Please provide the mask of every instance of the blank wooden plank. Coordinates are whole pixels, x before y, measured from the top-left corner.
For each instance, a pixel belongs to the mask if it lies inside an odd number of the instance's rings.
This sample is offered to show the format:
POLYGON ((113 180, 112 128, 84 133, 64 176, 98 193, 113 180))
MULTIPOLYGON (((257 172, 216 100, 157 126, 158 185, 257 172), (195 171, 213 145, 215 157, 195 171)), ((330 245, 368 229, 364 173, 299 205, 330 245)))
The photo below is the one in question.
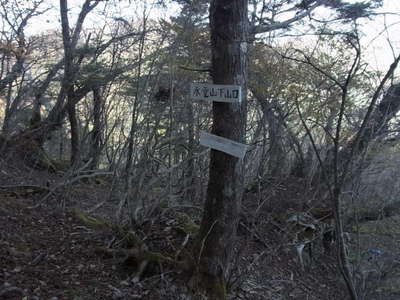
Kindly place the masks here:
POLYGON ((219 85, 200 83, 192 83, 190 90, 191 99, 195 100, 214 101, 218 102, 237 103, 241 102, 242 94, 241 86, 235 85, 219 85))
POLYGON ((247 151, 249 146, 244 144, 239 143, 232 140, 215 135, 207 133, 203 131, 200 131, 200 144, 204 146, 209 147, 213 149, 218 150, 236 157, 243 159, 247 151))

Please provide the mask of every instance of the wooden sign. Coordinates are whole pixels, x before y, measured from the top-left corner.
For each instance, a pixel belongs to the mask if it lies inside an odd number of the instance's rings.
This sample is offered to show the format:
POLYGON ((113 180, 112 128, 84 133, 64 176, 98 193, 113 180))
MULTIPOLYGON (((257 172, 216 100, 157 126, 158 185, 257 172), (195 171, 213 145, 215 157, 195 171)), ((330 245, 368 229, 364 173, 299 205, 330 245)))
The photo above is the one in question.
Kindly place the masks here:
POLYGON ((237 103, 241 103, 242 93, 241 86, 235 85, 219 85, 200 83, 192 83, 190 91, 191 99, 196 100, 214 101, 218 102, 237 103))
POLYGON ((243 159, 247 151, 249 146, 244 144, 239 143, 226 138, 204 132, 205 131, 200 131, 200 144, 207 147, 227 153, 238 158, 243 159))

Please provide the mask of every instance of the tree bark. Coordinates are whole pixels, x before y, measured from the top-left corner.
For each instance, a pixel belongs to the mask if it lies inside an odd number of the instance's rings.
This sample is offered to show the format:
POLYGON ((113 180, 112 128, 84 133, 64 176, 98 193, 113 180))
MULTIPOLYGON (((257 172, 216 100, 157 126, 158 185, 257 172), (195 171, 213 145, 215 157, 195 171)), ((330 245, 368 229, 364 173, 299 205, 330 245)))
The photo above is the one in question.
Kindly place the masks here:
POLYGON ((275 114, 273 99, 270 100, 260 101, 261 108, 266 120, 268 124, 268 132, 269 144, 267 164, 267 174, 273 177, 277 177, 281 176, 284 169, 283 163, 285 160, 285 155, 283 141, 283 126, 282 122, 275 114))
POLYGON ((68 115, 70 124, 71 146, 71 155, 70 159, 71 163, 71 166, 79 166, 81 161, 81 156, 79 126, 78 118, 77 117, 75 104, 71 103, 70 100, 71 99, 68 95, 68 115))
POLYGON ((12 91, 12 85, 10 84, 8 88, 6 98, 5 96, 6 102, 4 116, 4 118, 2 128, 2 135, 7 136, 8 136, 11 124, 11 119, 13 114, 11 101, 12 91))
POLYGON ((81 159, 81 154, 79 132, 79 126, 76 112, 77 94, 74 87, 74 82, 76 74, 79 68, 79 62, 74 64, 74 54, 80 34, 82 30, 84 20, 87 15, 98 3, 96 0, 92 5, 90 0, 86 0, 83 5, 82 9, 80 13, 72 35, 70 34, 70 30, 68 14, 68 7, 67 0, 60 0, 60 9, 62 32, 64 51, 64 76, 62 84, 66 93, 67 101, 67 107, 71 130, 71 165, 79 166, 81 159))
MULTIPOLYGON (((201 285, 208 295, 209 299, 226 299, 226 292, 225 279, 230 269, 230 263, 234 249, 240 204, 243 191, 243 161, 220 151, 211 150, 209 180, 204 212, 197 242, 196 253, 198 272, 201 285)), ((248 0, 213 0, 210 6, 210 21, 212 56, 212 76, 214 84, 233 84, 242 86, 242 100, 241 104, 236 104, 213 102, 213 120, 212 133, 236 141, 243 143, 245 138, 247 64, 248 0)))
POLYGON ((195 172, 195 160, 194 156, 195 142, 195 121, 194 117, 193 104, 189 101, 187 101, 186 106, 187 121, 188 149, 188 158, 189 158, 188 162, 186 175, 187 179, 187 186, 185 195, 185 199, 188 199, 192 204, 194 199, 195 193, 195 182, 196 184, 195 177, 196 173, 195 172))
MULTIPOLYGON (((358 139, 354 138, 347 142, 338 153, 338 166, 341 171, 349 162, 350 158, 358 156, 363 153, 374 139, 380 138, 388 135, 387 130, 390 122, 400 110, 400 84, 393 84, 388 90, 379 103, 372 112, 365 124, 364 128, 361 132, 358 139)), ((333 160, 332 149, 328 153, 324 164, 326 169, 330 170, 334 164, 333 160)), ((321 178, 322 168, 314 175, 314 179, 321 178)))
POLYGON ((101 147, 102 123, 101 116, 103 105, 103 97, 101 91, 101 89, 97 87, 93 89, 93 128, 91 136, 91 146, 89 154, 89 158, 92 159, 90 165, 90 169, 96 169, 98 168, 101 151, 101 147))
MULTIPOLYGON (((388 125, 390 121, 394 118, 400 109, 400 84, 395 84, 390 87, 379 104, 377 106, 360 137, 358 145, 353 145, 351 146, 356 147, 355 152, 356 155, 364 151, 365 149, 372 140, 382 134, 387 134, 388 125)), ((352 144, 354 143, 352 140, 352 144)))
POLYGON ((4 78, 0 78, 0 94, 3 93, 4 88, 5 89, 13 82, 18 78, 23 71, 23 67, 25 62, 25 51, 26 53, 25 44, 25 39, 23 31, 27 23, 23 22, 20 26, 20 30, 18 38, 18 47, 15 52, 16 53, 16 57, 15 62, 11 68, 11 69, 4 78))

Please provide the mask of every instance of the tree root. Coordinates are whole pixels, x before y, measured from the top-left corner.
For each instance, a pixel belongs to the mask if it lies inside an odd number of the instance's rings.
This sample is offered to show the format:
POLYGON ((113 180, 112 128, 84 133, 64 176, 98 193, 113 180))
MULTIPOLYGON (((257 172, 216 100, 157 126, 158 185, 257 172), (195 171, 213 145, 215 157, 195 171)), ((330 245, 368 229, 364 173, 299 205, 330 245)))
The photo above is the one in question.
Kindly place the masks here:
POLYGON ((43 195, 49 193, 50 191, 47 187, 32 185, 10 185, 6 186, 0 186, 0 194, 2 195, 20 197, 30 197, 38 195, 43 195))

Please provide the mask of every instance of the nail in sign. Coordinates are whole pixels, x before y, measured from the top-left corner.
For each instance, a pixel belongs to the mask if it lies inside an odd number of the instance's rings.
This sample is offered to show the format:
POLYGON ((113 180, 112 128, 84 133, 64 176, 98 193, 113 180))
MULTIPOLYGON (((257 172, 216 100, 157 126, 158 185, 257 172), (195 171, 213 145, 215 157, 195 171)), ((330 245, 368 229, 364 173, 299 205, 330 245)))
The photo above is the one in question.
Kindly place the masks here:
POLYGON ((239 143, 226 138, 204 132, 205 131, 200 131, 200 144, 207 147, 224 152, 233 156, 243 159, 247 151, 249 146, 244 144, 239 143))
POLYGON ((191 99, 196 100, 214 101, 218 102, 237 103, 241 102, 242 95, 241 86, 237 85, 219 85, 200 83, 191 83, 191 89, 190 93, 191 95, 191 99))

